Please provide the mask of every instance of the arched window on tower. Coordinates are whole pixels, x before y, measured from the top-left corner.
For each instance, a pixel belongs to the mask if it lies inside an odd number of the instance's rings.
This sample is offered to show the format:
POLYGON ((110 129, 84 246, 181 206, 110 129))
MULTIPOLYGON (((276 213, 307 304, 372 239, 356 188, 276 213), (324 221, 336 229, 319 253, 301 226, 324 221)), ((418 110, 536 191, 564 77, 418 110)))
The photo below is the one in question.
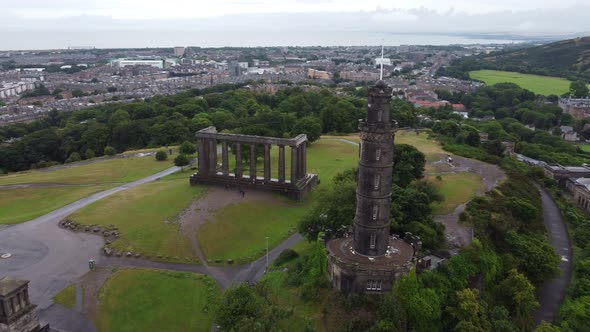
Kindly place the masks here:
POLYGON ((374 177, 374 189, 377 190, 379 189, 380 183, 380 175, 378 174, 377 173, 374 177))
POLYGON ((376 245, 376 234, 374 233, 372 233, 370 237, 370 249, 375 249, 376 245))
POLYGON ((375 152, 375 157, 376 161, 380 161, 381 155, 381 149, 379 148, 377 148, 375 152))
POLYGON ((372 220, 377 220, 378 215, 378 211, 379 209, 377 204, 375 204, 373 205, 372 214, 372 220))
POLYGON ((382 122, 383 115, 383 111, 381 110, 379 110, 377 116, 377 120, 378 122, 382 122))

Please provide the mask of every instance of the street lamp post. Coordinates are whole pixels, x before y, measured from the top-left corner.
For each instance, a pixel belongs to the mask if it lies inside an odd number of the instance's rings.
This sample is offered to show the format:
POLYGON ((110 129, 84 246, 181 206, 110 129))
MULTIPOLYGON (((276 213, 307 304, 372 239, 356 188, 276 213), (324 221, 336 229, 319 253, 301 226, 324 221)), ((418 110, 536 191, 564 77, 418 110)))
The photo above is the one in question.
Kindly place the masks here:
POLYGON ((269 264, 269 251, 268 242, 269 238, 270 237, 266 236, 266 267, 265 272, 269 271, 268 270, 269 264))

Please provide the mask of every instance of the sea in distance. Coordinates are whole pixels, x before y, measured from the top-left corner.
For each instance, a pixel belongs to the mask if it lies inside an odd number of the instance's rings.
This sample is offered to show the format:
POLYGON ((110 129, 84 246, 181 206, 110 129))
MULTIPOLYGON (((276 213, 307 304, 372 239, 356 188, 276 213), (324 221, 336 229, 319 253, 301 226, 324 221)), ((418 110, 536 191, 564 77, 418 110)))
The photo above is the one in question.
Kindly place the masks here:
POLYGON ((87 30, 65 31, 33 31, 21 30, 0 34, 0 50, 11 50, 62 49, 74 46, 92 46, 98 48, 135 48, 184 46, 217 47, 298 46, 371 46, 384 45, 388 46, 411 45, 439 45, 500 44, 526 42, 532 40, 511 36, 498 35, 488 36, 484 35, 436 34, 404 34, 384 32, 352 31, 304 31, 300 30, 230 31, 216 30, 212 31, 198 30, 105 30, 97 31, 87 30))

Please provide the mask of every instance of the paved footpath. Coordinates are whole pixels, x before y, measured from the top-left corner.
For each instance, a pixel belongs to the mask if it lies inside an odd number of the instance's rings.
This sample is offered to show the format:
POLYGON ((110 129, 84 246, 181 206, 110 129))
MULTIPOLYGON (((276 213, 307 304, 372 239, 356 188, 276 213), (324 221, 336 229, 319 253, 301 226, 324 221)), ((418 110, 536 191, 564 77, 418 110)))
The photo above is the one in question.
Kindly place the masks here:
POLYGON ((537 186, 540 192, 543 206, 543 215, 545 226, 547 230, 549 238, 549 242, 553 245, 557 254, 562 258, 559 267, 561 273, 556 278, 547 281, 540 285, 537 292, 537 295, 540 306, 535 312, 533 316, 535 323, 540 323, 541 321, 552 322, 558 313, 560 305, 564 298, 568 287, 572 272, 572 253, 570 239, 559 209, 556 203, 550 195, 542 188, 537 186))

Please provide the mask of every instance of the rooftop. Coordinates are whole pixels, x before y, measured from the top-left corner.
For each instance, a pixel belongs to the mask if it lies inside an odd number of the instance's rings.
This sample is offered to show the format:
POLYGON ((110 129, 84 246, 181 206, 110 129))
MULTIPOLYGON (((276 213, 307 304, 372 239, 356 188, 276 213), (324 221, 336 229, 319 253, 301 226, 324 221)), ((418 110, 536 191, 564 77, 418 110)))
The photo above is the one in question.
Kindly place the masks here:
POLYGON ((28 284, 29 281, 23 280, 19 280, 7 277, 3 277, 5 278, 0 279, 0 297, 4 297, 7 296, 12 293, 16 290, 20 288, 24 285, 28 284))

